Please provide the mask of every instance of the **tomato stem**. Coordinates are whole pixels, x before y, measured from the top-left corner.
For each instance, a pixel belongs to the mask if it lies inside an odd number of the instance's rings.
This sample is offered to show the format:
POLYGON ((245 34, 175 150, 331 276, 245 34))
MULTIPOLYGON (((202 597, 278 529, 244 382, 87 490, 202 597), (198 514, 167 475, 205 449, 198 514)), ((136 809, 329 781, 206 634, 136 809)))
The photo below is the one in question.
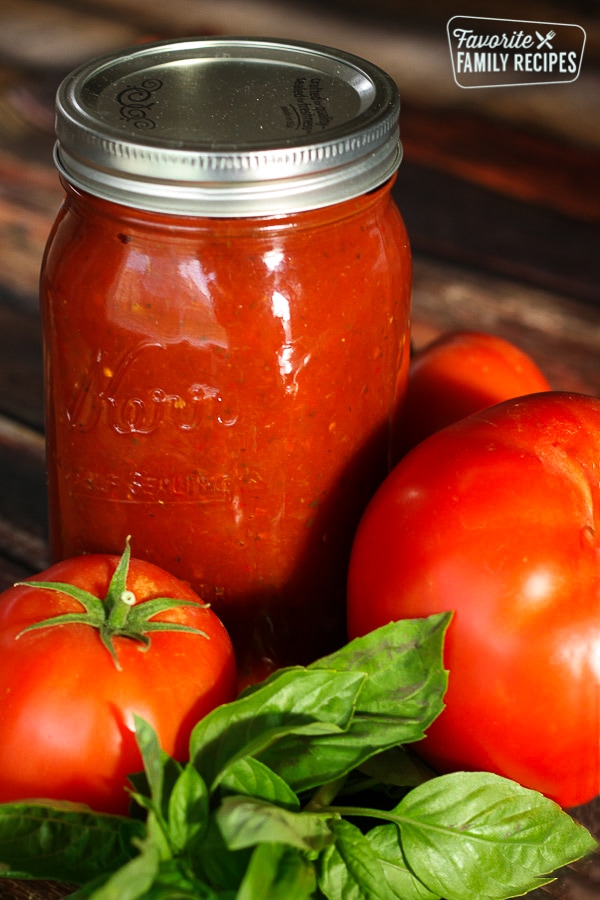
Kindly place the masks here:
POLYGON ((130 540, 128 536, 124 552, 118 562, 109 584, 107 594, 103 600, 91 593, 72 584, 31 580, 17 583, 18 585, 63 593, 80 603, 84 610, 54 616, 26 627, 17 635, 17 639, 26 633, 48 627, 75 624, 83 624, 96 628, 103 643, 111 655, 117 670, 121 669, 114 643, 114 637, 128 638, 141 644, 143 650, 147 650, 152 642, 148 633, 160 631, 177 631, 197 634, 210 640, 207 633, 195 627, 165 620, 154 620, 154 615, 188 605, 206 609, 208 605, 197 601, 160 597, 138 602, 135 593, 126 587, 130 561, 130 540))
POLYGON ((135 595, 131 592, 122 592, 112 607, 110 611, 107 623, 108 630, 116 634, 126 630, 128 617, 131 609, 136 603, 135 595))

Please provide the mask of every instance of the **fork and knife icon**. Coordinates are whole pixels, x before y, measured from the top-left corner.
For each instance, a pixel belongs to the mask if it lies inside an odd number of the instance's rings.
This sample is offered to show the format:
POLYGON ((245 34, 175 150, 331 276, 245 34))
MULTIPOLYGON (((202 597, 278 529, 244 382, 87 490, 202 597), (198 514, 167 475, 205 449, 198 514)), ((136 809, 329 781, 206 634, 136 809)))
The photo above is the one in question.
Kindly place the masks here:
POLYGON ((556 35, 555 31, 551 30, 547 33, 545 37, 538 31, 536 29, 536 36, 540 42, 538 45, 537 50, 544 46, 548 46, 549 50, 553 48, 550 42, 556 35))

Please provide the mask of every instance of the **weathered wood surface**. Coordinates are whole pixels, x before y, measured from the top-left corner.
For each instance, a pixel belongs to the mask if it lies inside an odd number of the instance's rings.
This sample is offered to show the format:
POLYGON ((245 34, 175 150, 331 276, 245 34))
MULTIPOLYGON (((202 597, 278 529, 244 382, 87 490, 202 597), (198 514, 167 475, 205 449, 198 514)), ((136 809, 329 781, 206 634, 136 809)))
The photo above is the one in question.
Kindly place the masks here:
MULTIPOLYGON (((418 347, 446 329, 481 328, 509 338, 527 350, 543 368, 554 387, 600 395, 600 6, 595 2, 494 2, 486 5, 486 16, 579 24, 587 30, 587 42, 581 78, 568 85, 470 91, 459 89, 452 80, 445 27, 451 15, 482 15, 481 4, 426 0, 373 0, 368 5, 355 0, 294 4, 262 0, 79 0, 2 0, 0 7, 0 590, 47 564, 41 343, 37 299, 38 274, 44 245, 62 194, 52 163, 54 93, 61 78, 77 64, 99 53, 143 40, 183 35, 229 33, 286 36, 342 47, 377 61, 397 79, 403 99, 402 131, 405 156, 394 191, 410 232, 415 259, 413 341, 418 347)), ((536 893, 535 897, 579 900, 600 897, 600 856, 568 869, 554 884, 536 893)), ((0 880, 0 897, 33 899, 65 896, 60 886, 0 880)), ((593 803, 577 813, 600 837, 600 803, 593 803)))

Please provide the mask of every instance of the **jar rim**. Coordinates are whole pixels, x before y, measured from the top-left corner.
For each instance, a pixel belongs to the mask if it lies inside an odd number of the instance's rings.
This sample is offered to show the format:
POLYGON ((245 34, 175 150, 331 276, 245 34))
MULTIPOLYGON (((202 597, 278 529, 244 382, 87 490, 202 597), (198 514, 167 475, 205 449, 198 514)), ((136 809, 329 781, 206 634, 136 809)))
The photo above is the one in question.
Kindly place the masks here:
POLYGON ((85 63, 64 79, 57 92, 55 164, 65 179, 84 191, 127 205, 151 211, 204 216, 246 216, 298 211, 339 203, 379 186, 396 172, 402 157, 399 128, 400 97, 393 79, 377 65, 347 52, 307 42, 229 36, 153 42, 106 55, 85 63))

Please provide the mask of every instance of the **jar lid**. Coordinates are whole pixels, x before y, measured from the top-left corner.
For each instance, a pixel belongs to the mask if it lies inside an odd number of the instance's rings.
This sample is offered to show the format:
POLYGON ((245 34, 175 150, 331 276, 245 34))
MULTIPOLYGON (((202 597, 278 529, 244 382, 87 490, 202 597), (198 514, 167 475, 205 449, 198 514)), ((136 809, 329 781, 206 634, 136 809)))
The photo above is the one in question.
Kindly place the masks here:
POLYGON ((61 83, 57 95, 55 160, 63 176, 76 187, 103 198, 137 208, 177 214, 211 216, 247 216, 299 211, 333 204, 360 195, 380 185, 396 171, 401 158, 398 91, 391 77, 377 66, 352 54, 315 44, 229 36, 154 42, 98 58, 79 67, 61 83))

